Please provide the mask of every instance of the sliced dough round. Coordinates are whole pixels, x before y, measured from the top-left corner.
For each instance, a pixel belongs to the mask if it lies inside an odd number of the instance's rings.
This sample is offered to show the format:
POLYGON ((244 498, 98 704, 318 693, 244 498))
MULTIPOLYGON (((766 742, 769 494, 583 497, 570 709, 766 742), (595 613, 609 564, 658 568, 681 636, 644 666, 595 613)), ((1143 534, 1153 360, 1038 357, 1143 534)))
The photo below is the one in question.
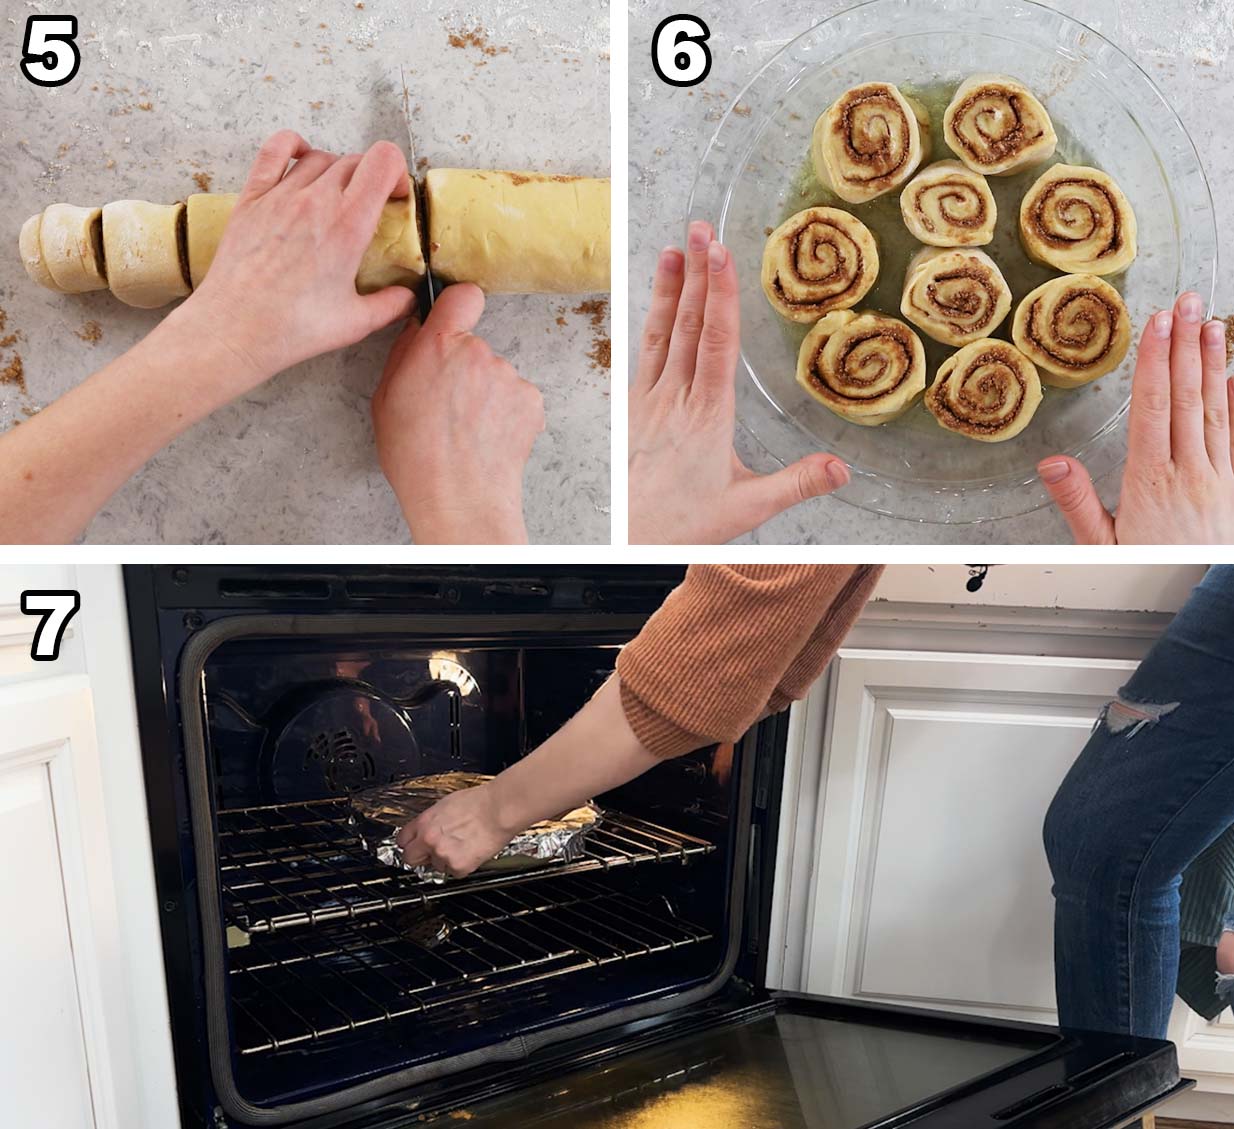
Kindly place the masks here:
POLYGON ((44 211, 39 230, 39 241, 43 262, 62 293, 81 293, 106 289, 108 281, 100 222, 101 209, 54 203, 44 211))
POLYGON ((864 202, 891 191, 906 182, 921 163, 928 160, 931 146, 928 112, 921 105, 888 82, 870 82, 848 89, 817 119, 813 132, 811 153, 816 176, 842 199, 852 203, 864 202))
POLYGON ((985 338, 969 344, 951 356, 940 366, 935 380, 925 394, 925 405, 944 428, 981 442, 1003 442, 1019 434, 1029 423, 1042 400, 1041 380, 1036 369, 1027 357, 1007 341, 985 338))
POLYGON ((793 215, 770 234, 765 246, 761 274, 762 287, 770 303, 781 315, 795 322, 812 323, 829 311, 854 307, 874 285, 879 271, 879 258, 874 236, 862 222, 849 213, 836 208, 813 207, 793 215))
POLYGON ((22 226, 19 236, 19 249, 26 272, 31 279, 38 284, 54 291, 61 292, 43 259, 40 242, 40 233, 42 218, 42 212, 28 218, 22 226))
POLYGON ((1081 274, 1106 275, 1126 269, 1137 255, 1137 222, 1128 198, 1110 176, 1095 168, 1062 164, 1051 167, 1032 185, 1020 204, 1020 237, 1027 255, 1036 261, 1062 271, 1081 274))
POLYGON ((846 420, 865 426, 876 426, 902 415, 925 389, 925 354, 920 338, 900 320, 875 313, 838 310, 823 317, 808 333, 800 346, 796 375, 797 381, 812 397, 846 420))
POLYGON ((390 200, 384 205, 375 234, 361 261, 356 280, 357 290, 362 294, 372 293, 389 286, 398 285, 414 289, 424 277, 426 268, 417 219, 416 189, 412 180, 408 197, 390 200))
POLYGON ((238 194, 231 193, 191 194, 186 203, 187 250, 191 285, 194 290, 201 285, 212 263, 231 215, 239 198, 238 194))
POLYGON ((127 304, 140 308, 158 308, 191 292, 185 234, 186 204, 161 205, 135 199, 108 203, 103 210, 103 238, 111 290, 116 297, 127 304))
POLYGON ((1012 78, 999 75, 974 75, 960 85, 944 113, 943 126, 945 142, 968 168, 985 175, 1008 175, 1026 166, 1043 162, 1055 152, 1057 136, 1045 106, 1023 84, 1012 78))
POLYGON ((1116 369, 1125 357, 1131 344, 1132 332, 1130 317, 1122 297, 1114 287, 1095 275, 1067 275, 1050 280, 1029 293, 1019 304, 1013 321, 1012 336, 1017 347, 1044 371, 1041 378, 1048 385, 1063 388, 1079 387, 1116 369))
POLYGON ((940 247, 962 247, 981 246, 992 242, 997 219, 997 206, 985 177, 954 160, 944 160, 931 164, 917 173, 900 194, 901 213, 910 232, 923 243, 940 247))
POLYGON ((906 318, 934 339, 949 345, 961 346, 990 335, 1003 321, 1011 310, 1012 293, 996 263, 981 250, 924 248, 908 263, 900 310, 906 318))

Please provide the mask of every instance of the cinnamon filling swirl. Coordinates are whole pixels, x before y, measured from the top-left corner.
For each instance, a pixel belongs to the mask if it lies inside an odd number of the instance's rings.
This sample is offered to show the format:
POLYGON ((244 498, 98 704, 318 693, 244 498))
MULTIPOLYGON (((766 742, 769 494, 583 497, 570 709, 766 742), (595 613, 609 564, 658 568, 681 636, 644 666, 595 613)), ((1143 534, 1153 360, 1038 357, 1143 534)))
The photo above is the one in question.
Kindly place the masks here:
POLYGON ((812 148, 814 168, 820 181, 830 185, 840 198, 853 203, 870 200, 902 185, 929 154, 929 119, 924 109, 890 83, 875 82, 849 89, 819 117, 814 129, 812 148))
POLYGON ((1113 371, 1125 357, 1131 343, 1131 322, 1125 303, 1112 286, 1094 275, 1072 275, 1050 280, 1027 295, 1016 311, 1012 333, 1016 346, 1044 371, 1043 382, 1057 387, 1076 387, 1113 371))
POLYGON ((974 76, 960 86, 944 114, 944 135, 948 145, 971 170, 989 175, 1006 175, 1027 164, 1041 162, 1053 154, 1058 139, 1049 116, 1043 105, 1024 85, 1013 79, 1001 76, 974 76))
POLYGON ((873 426, 889 421, 906 411, 925 387, 925 358, 921 341, 909 327, 895 319, 868 312, 837 311, 821 319, 803 341, 798 357, 797 378, 800 385, 814 398, 840 416, 858 424, 873 426))
POLYGON ((1136 256, 1136 221, 1131 205, 1114 180, 1100 170, 1059 164, 1042 175, 1032 186, 1022 201, 1020 213, 1020 236, 1027 254, 1036 261, 1069 272, 1103 275, 1120 271, 1130 264, 1136 256))
POLYGON ((988 255, 978 250, 946 249, 926 249, 916 255, 909 265, 901 301, 901 313, 911 322, 934 339, 950 345, 961 346, 991 334, 1006 317, 1011 308, 1011 291, 996 264, 988 255))
POLYGON ((1037 371, 1029 359, 1007 342, 987 338, 971 343, 944 362, 926 395, 926 407, 943 428, 982 442, 1002 442, 1019 434, 1030 422, 1042 399, 1041 383, 1037 371))
POLYGON ((880 266, 873 234, 855 217, 838 209, 818 207, 804 210, 789 218, 769 236, 764 251, 761 278, 766 298, 781 315, 796 322, 813 322, 830 311, 849 308, 858 303, 874 284, 880 266))
POLYGON ((982 246, 993 239, 997 215, 995 200, 984 177, 966 168, 959 161, 939 161, 920 171, 909 183, 900 195, 901 213, 910 232, 923 243, 941 247, 982 246))

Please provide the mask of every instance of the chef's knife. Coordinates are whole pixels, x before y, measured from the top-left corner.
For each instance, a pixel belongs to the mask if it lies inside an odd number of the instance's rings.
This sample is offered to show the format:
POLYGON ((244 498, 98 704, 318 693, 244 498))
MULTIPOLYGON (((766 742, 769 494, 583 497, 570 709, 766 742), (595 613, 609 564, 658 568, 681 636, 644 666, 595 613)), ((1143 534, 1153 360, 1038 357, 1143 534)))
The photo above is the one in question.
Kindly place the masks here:
MULTIPOLYGON (((407 131, 413 196, 416 188, 417 152, 414 131, 412 126, 409 89, 404 67, 399 66, 403 100, 403 114, 407 131)), ((435 302, 435 287, 427 254, 423 289, 426 302, 419 306, 425 313, 432 308, 435 302)), ((422 231, 422 239, 426 241, 427 233, 422 231)), ((416 201, 413 200, 413 206, 417 206, 416 201)))

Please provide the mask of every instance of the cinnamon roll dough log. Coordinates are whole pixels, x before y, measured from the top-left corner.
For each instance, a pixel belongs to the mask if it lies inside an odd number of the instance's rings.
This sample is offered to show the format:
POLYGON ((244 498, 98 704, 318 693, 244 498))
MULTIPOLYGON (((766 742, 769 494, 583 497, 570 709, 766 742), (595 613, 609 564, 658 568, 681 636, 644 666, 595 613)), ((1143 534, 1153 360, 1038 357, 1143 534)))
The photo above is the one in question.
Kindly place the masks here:
POLYGON ((130 306, 148 309, 158 308, 191 292, 187 258, 184 203, 161 205, 138 200, 109 202, 103 209, 103 243, 107 266, 109 286, 116 297, 130 306))
MULTIPOLYGON (((356 280, 357 290, 364 295, 392 285, 399 285, 414 289, 425 276, 425 263, 417 218, 414 182, 410 182, 408 197, 389 200, 383 208, 376 232, 362 259, 356 280)), ((193 194, 187 202, 188 253, 191 281, 194 289, 201 284, 211 264, 237 201, 238 194, 193 194)))
POLYGON ((854 204, 871 200, 902 185, 930 154, 929 116, 925 108, 890 83, 872 82, 853 87, 840 96, 817 120, 813 131, 811 153, 816 176, 842 199, 854 204))
POLYGON ((983 246, 993 241, 997 217, 997 207, 992 193, 984 176, 971 170, 957 160, 942 160, 929 165, 916 174, 900 194, 901 213, 908 229, 920 242, 940 247, 983 246))
POLYGON ((43 217, 41 213, 28 218, 22 226, 19 236, 19 251, 28 276, 39 285, 57 292, 62 292, 51 275, 43 258, 40 243, 40 230, 43 217))
POLYGON ((429 258, 434 274, 449 282, 471 281, 489 293, 584 293, 610 290, 610 180, 536 173, 439 168, 428 171, 425 181, 429 258))
POLYGON ((908 265, 900 310, 908 320, 937 341, 954 346, 962 346, 992 334, 1011 311, 1012 293, 995 262, 981 250, 927 248, 918 252, 908 265))
POLYGON ((54 288, 64 293, 82 293, 105 289, 108 285, 101 225, 102 209, 64 204, 55 204, 48 207, 42 215, 38 230, 38 240, 42 264, 54 282, 54 288))
POLYGON ((974 75, 960 85, 944 113, 943 128, 946 143, 965 165, 974 171, 987 175, 1009 175, 1028 165, 1041 163, 1055 152, 1057 136, 1046 108, 1021 82, 1002 75, 974 75))
POLYGON ((925 396, 925 405, 941 426, 971 439, 983 442, 1003 442, 1021 433, 1033 417, 1043 397, 1039 374, 1029 358, 1008 342, 986 338, 967 344, 943 363, 925 396))
POLYGON ((1137 221, 1130 202, 1114 180, 1101 170, 1088 167, 1059 164, 1044 172, 1023 197, 1020 212, 1020 239, 1027 254, 1035 261, 1062 271, 1079 274, 1108 275, 1127 268, 1137 255, 1137 221))
POLYGON ((774 230, 765 244, 760 280, 769 302, 785 319, 811 324, 830 311, 854 307, 874 285, 879 271, 879 258, 874 236, 860 220, 844 210, 817 206, 796 213, 774 230))
POLYGON ((825 316, 808 332, 799 350, 796 378, 801 387, 820 403, 849 422, 874 427, 897 418, 910 408, 925 387, 925 354, 920 339, 905 323, 870 311, 837 310, 825 316))
POLYGON ((1017 347, 1042 369, 1042 382, 1060 388, 1076 388, 1111 372, 1121 364, 1131 344, 1132 332, 1130 317, 1122 297, 1114 287, 1095 275, 1067 275, 1050 280, 1029 293, 1018 306, 1012 325, 1012 337, 1017 347))

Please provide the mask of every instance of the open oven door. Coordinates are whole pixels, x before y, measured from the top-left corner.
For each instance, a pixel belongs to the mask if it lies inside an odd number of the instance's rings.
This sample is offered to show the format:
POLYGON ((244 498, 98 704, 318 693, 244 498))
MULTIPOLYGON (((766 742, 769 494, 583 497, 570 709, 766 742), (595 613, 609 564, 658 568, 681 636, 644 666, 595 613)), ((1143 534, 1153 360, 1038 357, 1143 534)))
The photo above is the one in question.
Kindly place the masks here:
POLYGON ((624 1034, 619 1047, 596 1045, 590 1054, 574 1054, 566 1071, 556 1073, 548 1059, 538 1064, 541 1080, 506 1094, 434 1116, 421 1114, 415 1124, 454 1124, 462 1117, 472 1129, 513 1125, 550 1129, 895 1129, 1109 1129, 1129 1124, 1192 1084, 1179 1078, 1174 1045, 1166 1042, 1089 1033, 778 992, 766 998, 726 1009, 719 999, 684 1030, 624 1034))

